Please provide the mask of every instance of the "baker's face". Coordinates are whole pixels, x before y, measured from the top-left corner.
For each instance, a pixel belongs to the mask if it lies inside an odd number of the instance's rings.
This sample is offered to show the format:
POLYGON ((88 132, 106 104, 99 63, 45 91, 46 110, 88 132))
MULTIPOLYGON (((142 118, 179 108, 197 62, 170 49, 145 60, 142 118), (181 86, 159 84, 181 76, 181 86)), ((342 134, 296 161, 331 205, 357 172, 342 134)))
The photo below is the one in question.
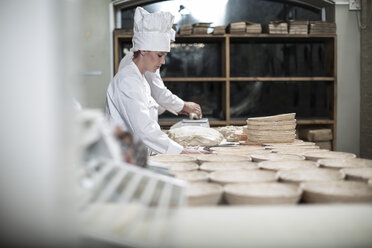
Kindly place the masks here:
POLYGON ((165 65, 165 57, 167 54, 167 52, 148 51, 147 52, 146 57, 147 61, 146 62, 147 66, 147 70, 151 72, 156 72, 164 63, 165 65))

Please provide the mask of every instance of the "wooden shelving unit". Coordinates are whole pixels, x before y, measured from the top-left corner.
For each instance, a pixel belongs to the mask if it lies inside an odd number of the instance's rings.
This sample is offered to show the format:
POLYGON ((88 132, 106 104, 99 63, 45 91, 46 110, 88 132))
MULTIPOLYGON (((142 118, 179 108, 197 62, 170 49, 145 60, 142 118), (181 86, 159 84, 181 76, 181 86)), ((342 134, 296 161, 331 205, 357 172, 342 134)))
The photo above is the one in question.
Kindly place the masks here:
MULTIPOLYGON (((282 35, 260 34, 255 35, 249 34, 233 34, 217 35, 208 34, 204 35, 177 35, 176 39, 176 43, 216 42, 221 44, 221 56, 222 60, 221 69, 221 76, 217 77, 163 77, 163 81, 167 84, 183 82, 192 83, 221 83, 225 85, 221 101, 223 108, 225 118, 221 120, 215 120, 212 118, 209 119, 211 126, 236 125, 246 125, 246 118, 231 118, 230 114, 231 90, 231 84, 235 82, 254 82, 259 81, 265 83, 273 84, 283 82, 291 82, 314 83, 323 82, 331 85, 333 93, 329 96, 332 101, 327 118, 310 118, 302 119, 297 117, 298 128, 311 126, 318 127, 325 127, 333 129, 333 150, 336 146, 337 110, 337 44, 337 38, 335 34, 323 35, 294 35, 288 34, 282 35), (244 43, 255 42, 259 42, 262 40, 269 43, 282 42, 300 43, 307 42, 321 42, 324 46, 324 67, 325 76, 298 76, 268 77, 259 76, 255 77, 238 76, 238 77, 231 76, 231 61, 230 54, 231 44, 235 42, 244 43)), ((132 34, 122 34, 119 29, 114 32, 114 72, 116 73, 122 55, 120 43, 131 43, 132 34)), ((160 125, 164 127, 168 127, 180 120, 168 118, 159 120, 160 125)))

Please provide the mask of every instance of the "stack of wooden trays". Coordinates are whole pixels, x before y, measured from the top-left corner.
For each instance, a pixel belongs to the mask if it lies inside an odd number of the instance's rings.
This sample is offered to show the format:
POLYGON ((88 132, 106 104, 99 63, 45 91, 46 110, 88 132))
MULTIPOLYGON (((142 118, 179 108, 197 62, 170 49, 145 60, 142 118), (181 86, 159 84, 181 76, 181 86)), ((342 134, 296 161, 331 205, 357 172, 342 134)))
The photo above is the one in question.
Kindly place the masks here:
POLYGON ((245 21, 242 21, 238 22, 232 22, 228 25, 228 29, 229 33, 245 33, 246 29, 246 25, 247 25, 245 21))
POLYGON ((215 26, 213 29, 213 34, 218 35, 225 34, 226 32, 226 27, 228 26, 224 25, 220 25, 222 26, 215 26))
POLYGON ((266 32, 270 34, 288 34, 288 26, 287 22, 283 21, 272 21, 265 25, 266 32))
POLYGON ((182 35, 191 35, 193 31, 193 28, 190 24, 189 26, 181 26, 179 29, 179 34, 182 35))
POLYGON ((311 21, 310 24, 309 29, 309 33, 312 34, 335 34, 336 32, 336 25, 335 23, 320 21, 311 21))
POLYGON ((228 25, 228 29, 229 33, 241 33, 258 34, 262 33, 262 28, 261 24, 257 23, 249 22, 245 21, 241 21, 239 22, 233 22, 228 25))
POLYGON ((302 168, 317 168, 318 164, 318 163, 314 161, 302 160, 280 160, 278 161, 266 161, 258 163, 258 167, 262 169, 269 170, 277 171, 282 170, 286 170, 302 168))
POLYGON ((219 203, 223 193, 223 188, 221 185, 212 183, 193 183, 188 185, 186 190, 186 194, 189 206, 195 206, 212 205, 216 205, 219 203))
POLYGON ((210 27, 211 23, 196 23, 192 25, 192 33, 195 34, 207 34, 208 32, 208 28, 210 27))
POLYGON ((294 20, 290 20, 288 24, 289 28, 289 34, 307 34, 308 32, 308 28, 309 22, 307 21, 294 20))
POLYGON ((251 34, 258 34, 262 33, 262 28, 261 24, 249 22, 246 23, 246 28, 245 32, 251 34))
POLYGON ((224 186, 225 198, 227 202, 231 205, 243 205, 249 204, 256 205, 289 204, 295 204, 299 201, 301 197, 302 191, 298 186, 278 183, 257 183, 253 184, 229 184, 224 186))
POLYGON ((303 183, 300 185, 303 191, 303 201, 309 203, 351 203, 372 202, 372 187, 365 183, 349 181, 326 181, 322 182, 311 182, 303 183))
POLYGON ((286 170, 282 170, 278 171, 278 174, 279 180, 283 182, 299 184, 305 182, 322 181, 326 181, 343 180, 345 176, 345 174, 339 171, 330 169, 312 168, 300 168, 298 169, 286 170))
POLYGON ((332 150, 332 141, 333 137, 332 130, 328 128, 320 128, 316 129, 312 128, 303 128, 299 130, 298 135, 300 139, 303 139, 308 141, 315 142, 315 145, 319 146, 320 149, 325 149, 332 150))
POLYGON ((247 134, 247 143, 257 144, 272 143, 277 143, 294 142, 296 134, 296 124, 295 113, 287 113, 289 114, 284 114, 262 117, 247 118, 247 126, 243 130, 244 133, 247 134))
POLYGON ((247 169, 259 169, 257 163, 253 162, 249 162, 239 161, 237 162, 205 162, 200 165, 200 170, 207 171, 207 172, 220 171, 234 170, 247 169))

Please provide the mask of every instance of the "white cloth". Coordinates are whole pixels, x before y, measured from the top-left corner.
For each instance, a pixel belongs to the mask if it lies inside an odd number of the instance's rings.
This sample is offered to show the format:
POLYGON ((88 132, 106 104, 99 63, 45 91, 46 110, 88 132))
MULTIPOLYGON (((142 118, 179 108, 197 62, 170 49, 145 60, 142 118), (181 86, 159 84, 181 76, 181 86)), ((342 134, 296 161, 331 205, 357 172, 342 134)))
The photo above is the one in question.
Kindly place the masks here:
POLYGON ((140 72, 134 62, 130 62, 128 65, 123 67, 115 76, 108 86, 106 105, 106 114, 109 120, 112 124, 121 126, 123 130, 131 132, 138 136, 148 148, 157 153, 180 154, 184 148, 172 140, 163 132, 161 130, 157 121, 158 109, 157 111, 158 105, 151 95, 151 89, 146 79, 140 72))
MULTIPOLYGON (((184 101, 177 96, 173 94, 170 90, 166 88, 162 79, 161 78, 159 70, 154 73, 147 71, 144 75, 151 89, 151 95, 159 105, 158 112, 159 115, 163 113, 166 110, 176 115, 182 110, 184 105, 184 101)), ((123 69, 126 66, 130 64, 133 58, 133 53, 129 52, 121 61, 119 65, 119 71, 123 69)))
POLYGON ((161 11, 153 13, 150 13, 141 7, 137 7, 135 13, 134 17, 133 38, 132 40, 133 44, 133 51, 142 50, 155 51, 170 52, 170 43, 171 39, 174 39, 172 31, 172 27, 174 19, 174 16, 169 12, 163 12, 161 11))

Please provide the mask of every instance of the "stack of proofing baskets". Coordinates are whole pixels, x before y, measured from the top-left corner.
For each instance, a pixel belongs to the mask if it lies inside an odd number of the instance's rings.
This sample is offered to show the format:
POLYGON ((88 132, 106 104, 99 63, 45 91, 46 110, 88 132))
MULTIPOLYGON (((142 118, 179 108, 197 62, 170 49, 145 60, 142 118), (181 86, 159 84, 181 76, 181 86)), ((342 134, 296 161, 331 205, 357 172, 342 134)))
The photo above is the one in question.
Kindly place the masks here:
POLYGON ((246 134, 248 143, 256 144, 271 143, 284 143, 293 142, 296 136, 296 124, 295 113, 290 113, 286 114, 283 114, 271 116, 263 117, 247 118, 247 126, 243 130, 244 134, 246 134))

